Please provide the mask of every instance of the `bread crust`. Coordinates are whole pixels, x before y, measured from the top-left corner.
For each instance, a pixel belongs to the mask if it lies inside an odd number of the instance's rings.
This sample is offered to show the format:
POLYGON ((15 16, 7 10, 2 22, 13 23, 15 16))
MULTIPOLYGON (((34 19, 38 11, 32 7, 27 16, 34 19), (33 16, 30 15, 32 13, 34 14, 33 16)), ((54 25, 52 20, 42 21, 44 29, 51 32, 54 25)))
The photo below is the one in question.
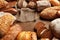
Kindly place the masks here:
POLYGON ((21 26, 17 24, 16 24, 12 26, 7 33, 1 40, 15 40, 15 39, 17 36, 22 30, 21 26))
POLYGON ((42 22, 38 22, 37 24, 36 22, 35 28, 38 38, 47 38, 51 39, 52 37, 51 31, 44 26, 46 25, 42 22))
POLYGON ((50 7, 45 9, 40 13, 40 17, 44 19, 50 20, 54 19, 58 17, 57 15, 59 10, 60 10, 60 6, 56 6, 54 7, 50 7))
POLYGON ((24 31, 22 32, 18 35, 17 40, 37 40, 37 37, 35 32, 28 31, 24 31))

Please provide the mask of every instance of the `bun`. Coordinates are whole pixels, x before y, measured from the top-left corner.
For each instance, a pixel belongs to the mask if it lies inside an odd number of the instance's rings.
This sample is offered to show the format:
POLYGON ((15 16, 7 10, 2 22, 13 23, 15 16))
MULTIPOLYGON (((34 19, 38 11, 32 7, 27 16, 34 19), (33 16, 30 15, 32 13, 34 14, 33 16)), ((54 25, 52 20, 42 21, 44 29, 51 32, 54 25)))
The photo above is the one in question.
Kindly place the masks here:
POLYGON ((34 32, 28 31, 24 31, 22 32, 18 35, 17 40, 25 40, 23 39, 28 40, 37 40, 36 33, 34 32))

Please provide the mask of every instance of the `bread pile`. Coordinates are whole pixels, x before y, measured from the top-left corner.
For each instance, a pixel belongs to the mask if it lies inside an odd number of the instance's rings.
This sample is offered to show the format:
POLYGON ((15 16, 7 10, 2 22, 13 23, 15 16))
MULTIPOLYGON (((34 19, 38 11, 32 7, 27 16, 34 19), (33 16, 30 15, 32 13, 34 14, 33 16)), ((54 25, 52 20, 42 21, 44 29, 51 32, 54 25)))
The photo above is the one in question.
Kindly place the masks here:
POLYGON ((0 0, 0 40, 60 40, 60 4, 59 0, 0 0), (30 31, 25 31, 28 29, 24 30, 23 29, 24 24, 22 27, 19 23, 24 22, 22 23, 28 22, 32 22, 30 21, 34 22, 33 31, 28 30, 30 31), (46 22, 47 20, 49 24, 44 23, 46 22), (48 29, 47 26, 46 25, 48 25, 48 29))
POLYGON ((25 40, 23 39, 28 40, 37 40, 37 37, 35 32, 27 31, 21 31, 23 30, 21 26, 17 23, 15 23, 16 17, 9 13, 0 12, 0 40, 25 40))
POLYGON ((17 10, 16 10, 15 6, 17 3, 17 1, 15 0, 0 0, 0 11, 12 13, 10 14, 17 14, 17 10))

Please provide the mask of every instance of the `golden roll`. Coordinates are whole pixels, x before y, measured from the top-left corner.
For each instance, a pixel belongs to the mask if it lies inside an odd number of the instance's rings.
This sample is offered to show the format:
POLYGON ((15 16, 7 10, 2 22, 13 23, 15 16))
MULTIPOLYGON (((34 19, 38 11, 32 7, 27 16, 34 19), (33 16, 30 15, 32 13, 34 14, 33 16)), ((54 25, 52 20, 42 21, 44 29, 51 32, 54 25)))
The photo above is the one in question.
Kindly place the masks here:
POLYGON ((17 36, 17 40, 37 40, 36 33, 34 32, 28 31, 24 31, 22 32, 17 36))

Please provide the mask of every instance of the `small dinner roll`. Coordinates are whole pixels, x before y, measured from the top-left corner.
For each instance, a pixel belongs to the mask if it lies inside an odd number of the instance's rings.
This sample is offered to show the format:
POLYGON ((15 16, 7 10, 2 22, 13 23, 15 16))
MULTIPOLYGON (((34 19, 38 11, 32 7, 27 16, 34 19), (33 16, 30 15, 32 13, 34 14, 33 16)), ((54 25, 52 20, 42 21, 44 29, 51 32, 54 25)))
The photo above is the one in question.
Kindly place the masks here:
POLYGON ((17 38, 17 40, 37 40, 37 37, 35 32, 28 31, 24 31, 20 33, 19 34, 17 38))

